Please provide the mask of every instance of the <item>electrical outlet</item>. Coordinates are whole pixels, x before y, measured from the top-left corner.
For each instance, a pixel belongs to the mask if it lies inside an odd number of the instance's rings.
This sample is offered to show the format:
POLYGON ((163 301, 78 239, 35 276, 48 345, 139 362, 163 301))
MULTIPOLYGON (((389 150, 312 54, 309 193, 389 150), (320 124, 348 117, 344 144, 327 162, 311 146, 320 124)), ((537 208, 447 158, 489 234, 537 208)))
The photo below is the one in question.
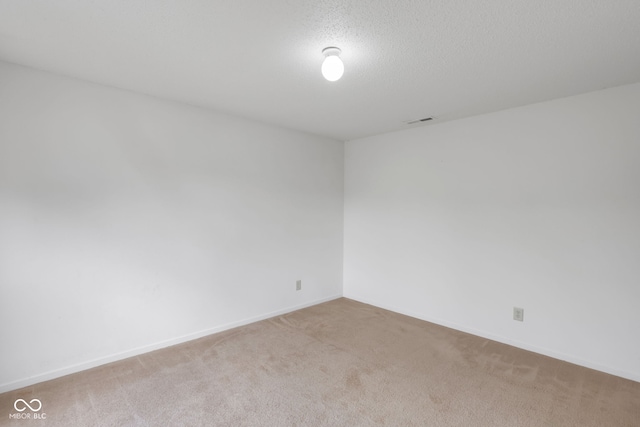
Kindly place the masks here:
POLYGON ((297 280, 296 283, 296 290, 299 291, 301 290, 301 286, 302 286, 301 280, 297 280))
POLYGON ((524 309, 522 308, 514 307, 513 310, 513 318, 514 320, 522 322, 524 317, 524 309))

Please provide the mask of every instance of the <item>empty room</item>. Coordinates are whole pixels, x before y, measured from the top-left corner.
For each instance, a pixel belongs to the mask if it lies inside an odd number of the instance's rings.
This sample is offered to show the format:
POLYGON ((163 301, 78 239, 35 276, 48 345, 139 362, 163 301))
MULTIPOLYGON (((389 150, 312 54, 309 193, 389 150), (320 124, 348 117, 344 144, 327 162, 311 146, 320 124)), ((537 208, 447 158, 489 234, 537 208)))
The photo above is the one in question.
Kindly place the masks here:
POLYGON ((636 0, 482 1, 236 0, 81 1, 1 0, 0 5, 0 426, 640 426, 640 2, 636 0))

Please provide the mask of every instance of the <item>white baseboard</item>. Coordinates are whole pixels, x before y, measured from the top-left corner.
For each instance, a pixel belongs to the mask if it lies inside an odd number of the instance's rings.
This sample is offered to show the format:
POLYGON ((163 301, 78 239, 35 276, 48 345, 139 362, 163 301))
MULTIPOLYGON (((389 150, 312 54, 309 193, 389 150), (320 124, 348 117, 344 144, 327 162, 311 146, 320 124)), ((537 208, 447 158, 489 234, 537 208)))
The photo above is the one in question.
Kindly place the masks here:
POLYGON ((602 365, 570 355, 551 350, 493 334, 488 332, 471 328, 444 320, 414 313, 410 311, 387 304, 351 295, 345 292, 344 297, 350 299, 387 310, 432 323, 488 339, 547 356, 581 366, 606 373, 637 382, 640 382, 640 374, 631 373, 607 366, 602 365))
POLYGON ((232 322, 211 328, 152 344, 139 347, 66 367, 49 371, 26 378, 2 384, 0 384, 0 393, 4 393, 39 383, 82 371, 113 362, 189 341, 237 327, 263 320, 336 299, 342 297, 342 293, 328 297, 274 311, 260 315, 232 322))

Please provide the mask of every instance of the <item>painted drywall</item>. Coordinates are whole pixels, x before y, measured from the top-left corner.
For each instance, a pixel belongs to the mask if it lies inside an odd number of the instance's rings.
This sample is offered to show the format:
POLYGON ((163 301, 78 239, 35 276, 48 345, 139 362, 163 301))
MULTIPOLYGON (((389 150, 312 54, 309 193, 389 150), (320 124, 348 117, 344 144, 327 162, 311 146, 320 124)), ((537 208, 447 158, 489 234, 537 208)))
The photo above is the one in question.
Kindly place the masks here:
POLYGON ((343 143, 228 116, 201 109, 0 62, 0 364, 0 392, 340 296, 342 291, 343 143), (302 291, 295 292, 296 280, 302 280, 302 291))
POLYGON ((634 84, 504 111, 347 142, 345 148, 345 191, 344 292, 345 296, 635 380, 640 382, 640 312, 637 308, 640 297, 640 84, 634 84), (524 323, 512 320, 513 306, 524 308, 524 323))

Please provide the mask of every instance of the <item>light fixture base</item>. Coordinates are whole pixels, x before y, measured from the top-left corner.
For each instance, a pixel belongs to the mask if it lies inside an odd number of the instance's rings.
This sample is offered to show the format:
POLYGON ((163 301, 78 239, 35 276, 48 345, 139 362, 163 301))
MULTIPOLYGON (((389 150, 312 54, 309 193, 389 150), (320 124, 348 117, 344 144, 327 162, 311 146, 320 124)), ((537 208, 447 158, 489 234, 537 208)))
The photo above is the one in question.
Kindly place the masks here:
POLYGON ((334 56, 339 56, 342 50, 336 47, 327 47, 321 51, 323 53, 325 57, 334 56))

